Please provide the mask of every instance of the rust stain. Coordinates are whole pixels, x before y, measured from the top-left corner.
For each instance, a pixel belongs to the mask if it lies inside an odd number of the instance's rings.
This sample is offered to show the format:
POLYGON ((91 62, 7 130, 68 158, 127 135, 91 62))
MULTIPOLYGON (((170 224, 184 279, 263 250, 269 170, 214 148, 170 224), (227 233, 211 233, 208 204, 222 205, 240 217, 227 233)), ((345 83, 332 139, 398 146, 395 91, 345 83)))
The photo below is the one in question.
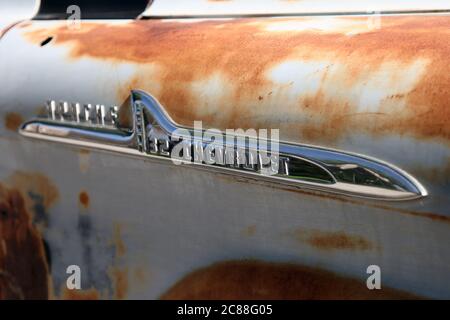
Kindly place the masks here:
MULTIPOLYGON (((421 138, 439 138, 447 143, 450 138, 450 109, 445 107, 450 99, 448 64, 450 53, 450 19, 446 16, 391 16, 381 18, 381 29, 369 29, 365 17, 301 18, 206 20, 188 23, 166 20, 135 21, 122 25, 84 23, 81 30, 72 30, 60 25, 53 30, 30 28, 25 37, 38 45, 49 33, 57 35, 55 45, 69 45, 71 59, 89 57, 106 60, 156 66, 157 71, 147 75, 137 73, 130 83, 134 87, 149 91, 157 97, 177 122, 191 127, 193 120, 204 120, 204 126, 218 128, 279 128, 287 139, 314 143, 335 141, 349 133, 360 132, 373 135, 390 134, 410 135, 421 138), (262 100, 256 98, 268 92, 274 93, 262 100)), ((120 100, 126 99, 121 88, 120 100)))
POLYGON ((115 255, 116 258, 123 258, 126 253, 126 247, 124 242, 122 238, 122 229, 120 224, 115 224, 114 227, 114 243, 116 252, 115 255))
POLYGON ((35 193, 41 194, 43 198, 43 203, 46 208, 50 207, 58 200, 59 196, 59 192, 57 188, 51 181, 49 178, 42 174, 37 172, 33 172, 15 171, 12 176, 8 180, 8 184, 13 185, 25 194, 29 194, 30 192, 35 193))
POLYGON ((369 241, 362 237, 357 235, 351 235, 341 231, 328 232, 317 230, 309 230, 299 229, 295 231, 295 236, 297 240, 301 242, 305 242, 314 247, 318 249, 327 251, 338 250, 360 250, 364 251, 373 249, 373 244, 369 241))
POLYGON ((250 260, 248 261, 229 261, 217 263, 205 268, 194 271, 183 278, 162 295, 161 299, 173 300, 186 299, 228 299, 232 300, 279 299, 300 299, 304 300, 317 299, 417 299, 414 295, 394 289, 384 287, 380 290, 368 290, 365 281, 343 277, 327 271, 293 264, 273 263, 250 260))
POLYGON ((23 117, 18 113, 16 112, 8 112, 5 116, 5 121, 4 119, 5 126, 8 130, 16 132, 24 121, 23 117))
POLYGON ((17 171, 4 182, 0 184, 0 299, 48 299, 51 294, 51 279, 48 274, 49 270, 48 259, 43 240, 39 227, 47 222, 46 211, 59 197, 58 190, 49 179, 42 174, 17 171))
POLYGON ((79 201, 83 208, 86 209, 89 207, 89 196, 87 192, 85 191, 81 191, 79 194, 79 201))
POLYGON ((90 150, 86 149, 80 149, 78 150, 79 154, 85 155, 89 155, 90 154, 90 150))
POLYGON ((124 242, 122 238, 122 230, 123 226, 119 223, 115 223, 114 226, 112 243, 115 249, 115 252, 113 264, 108 270, 109 276, 112 282, 113 288, 113 295, 114 299, 121 300, 126 298, 128 290, 129 284, 129 274, 128 267, 124 265, 124 259, 126 252, 126 247, 124 242))
POLYGON ((23 194, 18 190, 14 188, 9 188, 0 184, 0 241, 1 245, 0 256, 0 299, 47 299, 49 294, 48 281, 48 269, 43 242, 40 233, 32 224, 31 216, 26 208, 23 194))
POLYGON ((114 292, 114 299, 118 300, 122 300, 126 298, 128 290, 128 268, 111 267, 110 272, 110 276, 113 282, 114 292))
POLYGON ((48 213, 46 210, 52 206, 59 198, 59 192, 56 186, 51 182, 49 178, 42 174, 37 172, 32 172, 16 171, 7 179, 7 184, 13 186, 23 194, 27 211, 33 213, 33 220, 38 223, 45 222, 48 218, 44 216, 48 213))
POLYGON ((70 290, 68 289, 64 286, 62 294, 62 299, 65 300, 100 300, 101 298, 101 294, 94 288, 87 289, 81 290, 70 290))
POLYGON ((255 235, 256 231, 256 225, 250 225, 243 229, 242 233, 246 236, 250 237, 255 235))
POLYGON ((78 159, 80 171, 82 173, 87 173, 89 169, 90 165, 90 151, 86 149, 79 149, 78 152, 78 159))

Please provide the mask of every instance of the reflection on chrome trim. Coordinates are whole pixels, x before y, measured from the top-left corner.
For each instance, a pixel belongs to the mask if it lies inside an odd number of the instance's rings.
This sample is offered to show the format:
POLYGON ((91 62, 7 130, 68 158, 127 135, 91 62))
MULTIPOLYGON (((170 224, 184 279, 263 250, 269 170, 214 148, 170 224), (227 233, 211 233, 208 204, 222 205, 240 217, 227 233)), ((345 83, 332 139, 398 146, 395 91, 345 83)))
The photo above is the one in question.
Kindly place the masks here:
POLYGON ((275 142, 269 139, 263 144, 253 144, 248 140, 235 138, 230 146, 228 139, 223 144, 205 142, 202 138, 205 131, 199 132, 194 128, 181 127, 174 122, 155 98, 141 90, 133 90, 131 94, 129 103, 119 108, 64 103, 56 104, 53 100, 48 103, 47 117, 37 118, 22 125, 20 132, 23 136, 93 148, 174 161, 174 149, 180 150, 178 161, 186 164, 238 175, 242 175, 265 181, 345 195, 388 200, 406 200, 419 198, 427 195, 425 188, 414 178, 402 170, 382 161, 359 155, 317 147, 280 142, 275 153, 270 147, 275 142), (206 154, 220 160, 212 163, 206 154), (200 149, 201 159, 195 156, 200 149))

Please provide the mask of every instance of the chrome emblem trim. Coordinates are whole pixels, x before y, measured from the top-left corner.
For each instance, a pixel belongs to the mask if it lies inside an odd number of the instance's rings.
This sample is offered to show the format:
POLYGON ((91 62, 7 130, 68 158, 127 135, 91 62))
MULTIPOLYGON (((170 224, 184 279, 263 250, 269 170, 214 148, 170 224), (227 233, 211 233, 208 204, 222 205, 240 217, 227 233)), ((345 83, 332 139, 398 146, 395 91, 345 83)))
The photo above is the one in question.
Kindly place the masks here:
POLYGON ((352 196, 386 200, 407 200, 420 198, 427 195, 425 188, 413 177, 399 168, 385 162, 365 156, 319 147, 280 142, 275 153, 270 147, 276 143, 271 139, 255 144, 238 136, 221 144, 203 141, 202 137, 206 130, 178 126, 154 97, 140 90, 132 90, 129 103, 120 107, 114 106, 70 104, 66 102, 49 101, 47 105, 47 114, 43 117, 37 118, 23 124, 20 130, 22 136, 117 152, 165 160, 170 160, 211 170, 245 176, 260 180, 315 190, 352 196), (210 162, 212 155, 216 161, 210 162), (201 158, 195 155, 202 154, 201 158))

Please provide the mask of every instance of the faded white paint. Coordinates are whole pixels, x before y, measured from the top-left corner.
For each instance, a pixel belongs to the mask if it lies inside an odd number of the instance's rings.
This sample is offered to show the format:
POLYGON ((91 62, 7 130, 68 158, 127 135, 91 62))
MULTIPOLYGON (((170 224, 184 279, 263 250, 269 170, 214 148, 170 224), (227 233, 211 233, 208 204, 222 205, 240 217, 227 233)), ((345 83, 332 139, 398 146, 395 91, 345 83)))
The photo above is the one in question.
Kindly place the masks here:
POLYGON ((345 12, 364 12, 387 11, 421 10, 444 9, 449 9, 450 6, 448 0, 436 0, 432 1, 420 0, 380 0, 376 1, 372 0, 344 0, 340 1, 320 0, 282 1, 284 0, 227 0, 222 1, 206 0, 154 0, 152 5, 147 8, 143 14, 145 16, 169 16, 186 15, 190 16, 197 15, 230 15, 275 14, 310 13, 345 12))

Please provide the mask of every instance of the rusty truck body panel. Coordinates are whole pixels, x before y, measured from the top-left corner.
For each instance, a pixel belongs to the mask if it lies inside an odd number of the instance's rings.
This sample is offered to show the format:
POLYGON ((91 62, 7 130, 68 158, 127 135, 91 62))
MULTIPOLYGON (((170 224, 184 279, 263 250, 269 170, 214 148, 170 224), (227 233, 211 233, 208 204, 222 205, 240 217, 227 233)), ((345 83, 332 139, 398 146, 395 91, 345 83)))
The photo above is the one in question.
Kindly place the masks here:
POLYGON ((283 1, 279 13, 244 11, 242 16, 232 16, 231 1, 202 1, 210 11, 171 13, 166 1, 154 1, 139 19, 117 20, 82 20, 80 28, 69 28, 65 20, 25 20, 6 31, 0 41, 0 298, 110 299, 201 298, 450 298, 450 290, 450 160, 450 17, 445 3, 436 5, 439 12, 407 13, 408 8, 387 8, 403 12, 377 15, 352 14, 343 4, 336 14, 301 12, 302 2, 283 1), (123 106, 134 88, 153 94, 177 123, 187 126, 200 119, 206 128, 279 128, 280 140, 361 154, 392 163, 418 179, 428 191, 427 197, 408 201, 379 201, 330 194, 259 181, 253 178, 234 176, 98 150, 27 139, 17 133, 23 122, 43 113, 48 99, 123 106), (66 268, 75 263, 83 269, 82 291, 66 289, 66 268), (367 265, 380 265, 383 276, 383 290, 366 290, 367 265))

